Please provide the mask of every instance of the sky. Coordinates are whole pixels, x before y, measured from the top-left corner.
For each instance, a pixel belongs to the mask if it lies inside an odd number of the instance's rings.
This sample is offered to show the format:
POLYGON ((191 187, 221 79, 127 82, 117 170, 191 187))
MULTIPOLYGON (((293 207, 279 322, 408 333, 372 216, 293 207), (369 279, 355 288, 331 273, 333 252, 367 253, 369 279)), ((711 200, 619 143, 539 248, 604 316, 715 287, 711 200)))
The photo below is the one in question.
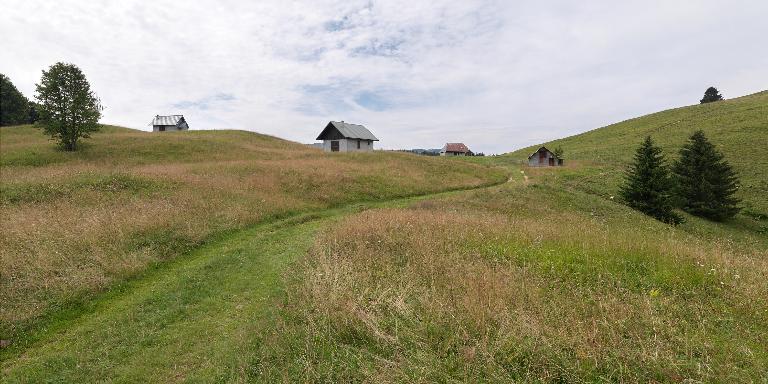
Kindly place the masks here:
POLYGON ((415 0, 365 1, 345 0, 178 1, 0 0, 0 70, 30 99, 43 70, 58 61, 74 63, 83 70, 105 108, 101 122, 146 130, 154 114, 184 114, 192 129, 242 129, 310 144, 330 119, 363 124, 379 138, 378 149, 438 148, 447 142, 463 142, 476 152, 502 153, 661 110, 698 103, 707 87, 716 86, 727 99, 768 89, 768 0, 705 1, 527 1, 415 0))

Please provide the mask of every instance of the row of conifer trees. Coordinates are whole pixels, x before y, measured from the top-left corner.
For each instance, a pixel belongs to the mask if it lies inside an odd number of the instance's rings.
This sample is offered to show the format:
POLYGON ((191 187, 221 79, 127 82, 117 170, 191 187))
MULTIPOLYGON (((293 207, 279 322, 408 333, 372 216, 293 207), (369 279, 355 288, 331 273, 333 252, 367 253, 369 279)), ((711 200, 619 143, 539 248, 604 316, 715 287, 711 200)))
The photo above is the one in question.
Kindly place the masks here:
POLYGON ((738 200, 734 195, 738 189, 738 177, 724 157, 706 137, 702 130, 695 132, 681 149, 677 160, 669 167, 666 162, 662 149, 655 144, 649 135, 637 150, 633 163, 627 172, 625 182, 621 189, 621 195, 628 205, 648 215, 665 222, 676 224, 682 221, 681 216, 676 213, 674 209, 679 208, 691 214, 716 221, 722 221, 732 217, 739 211, 738 200))

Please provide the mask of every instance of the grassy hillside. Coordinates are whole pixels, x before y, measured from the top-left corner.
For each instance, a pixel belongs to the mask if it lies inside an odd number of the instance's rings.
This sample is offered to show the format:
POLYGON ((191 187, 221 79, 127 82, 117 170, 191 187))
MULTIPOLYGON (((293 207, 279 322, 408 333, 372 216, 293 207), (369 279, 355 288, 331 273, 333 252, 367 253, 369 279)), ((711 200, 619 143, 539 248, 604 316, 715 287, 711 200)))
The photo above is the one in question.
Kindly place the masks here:
POLYGON ((26 126, 0 128, 0 205, 2 225, 0 236, 0 338, 18 342, 26 332, 61 314, 78 312, 99 291, 181 255, 218 235, 291 214, 327 208, 358 201, 371 201, 476 186, 505 180, 504 172, 487 167, 396 153, 326 154, 314 148, 268 136, 239 131, 196 131, 155 134, 109 126, 84 143, 81 152, 67 153, 58 150, 38 129, 26 126))
MULTIPOLYGON (((90 266, 89 278, 115 260, 145 262, 105 278, 125 282, 94 300, 93 310, 73 321, 58 322, 54 330, 28 344, 7 351, 0 370, 8 382, 179 381, 234 382, 762 382, 768 369, 768 245, 759 192, 741 191, 749 212, 723 224, 688 216, 685 224, 672 227, 643 215, 611 198, 634 148, 646 128, 634 120, 605 128, 619 131, 593 140, 578 136, 563 141, 569 166, 538 170, 519 165, 527 149, 504 157, 437 159, 400 154, 330 155, 272 138, 239 132, 156 135, 120 130, 110 132, 177 148, 236 148, 232 151, 210 150, 209 156, 192 153, 172 156, 171 166, 120 154, 130 140, 112 148, 98 137, 76 160, 53 150, 43 165, 18 165, 36 157, 22 154, 6 157, 15 173, 3 176, 3 211, 18 212, 10 228, 35 218, 19 230, 3 232, 3 262, 18 270, 36 272, 41 286, 66 275, 44 267, 59 256, 44 244, 58 242, 63 224, 76 222, 68 212, 76 208, 95 235, 79 249, 101 251, 88 260, 71 250, 69 274, 90 266), (448 180, 476 186, 512 174, 510 182, 485 188, 394 200, 390 197, 454 187, 448 180), (5 256, 26 257, 18 244, 48 252, 48 258, 37 257, 34 268, 5 256), (158 222, 166 229, 158 236, 141 224, 158 222), (379 201, 331 208, 349 199, 379 201), (73 209, 76 197, 99 197, 73 209), (133 234, 103 230, 101 222, 133 234), (334 182, 338 177, 349 177, 342 188, 334 182), (279 220, 273 215, 305 211, 279 220), (259 219, 264 223, 233 232, 259 219), (101 169, 111 178, 90 175, 101 169), (170 258, 195 246, 186 256, 170 258), (383 178, 370 176, 374 168, 383 178)), ((766 131, 759 129, 765 93, 712 105, 688 107, 636 119, 670 119, 665 114, 685 114, 680 123, 693 119, 688 110, 719 108, 738 129, 722 134, 729 140, 759 143, 766 131)), ((668 149, 679 147, 693 128, 693 122, 672 136, 653 134, 668 149)), ((66 296, 51 288, 39 291, 65 302, 66 296)), ((760 165, 751 180, 765 181, 760 165)), ((12 305, 26 309, 18 292, 12 305)), ((720 120, 716 113, 694 125, 720 120)), ((707 131, 717 143, 716 123, 707 131)), ((742 173, 750 168, 731 160, 742 173)), ((737 151, 723 147, 728 157, 737 151)))
POLYGON ((449 381, 534 382, 753 382, 763 380, 768 364, 768 240, 765 220, 768 172, 768 120, 768 92, 738 99, 657 113, 551 143, 565 148, 568 167, 537 170, 519 165, 535 147, 527 148, 502 157, 465 159, 472 162, 506 165, 517 177, 506 185, 444 198, 421 201, 406 208, 372 210, 346 218, 341 225, 324 230, 299 269, 287 277, 290 282, 277 330, 260 341, 254 358, 260 379, 277 380, 285 375, 297 381, 445 382, 449 381), (676 227, 666 225, 625 207, 614 198, 625 166, 643 137, 650 134, 672 155, 696 128, 703 128, 742 174, 745 214, 727 223, 715 223, 686 215, 687 223, 676 227))
MULTIPOLYGON (((677 108, 621 122, 581 134, 545 143, 549 149, 560 146, 564 149, 566 162, 574 162, 586 166, 577 178, 580 186, 604 195, 615 194, 624 166, 631 160, 635 150, 645 136, 650 135, 665 151, 669 160, 676 159, 678 151, 694 130, 702 129, 710 140, 721 150, 740 175, 742 187, 738 195, 743 200, 746 214, 768 216, 768 90, 755 94, 725 101, 677 108)), ((508 154, 515 159, 522 161, 539 146, 533 146, 508 154)))
POLYGON ((734 243, 726 236, 699 235, 655 221, 624 206, 585 192, 564 190, 551 178, 531 177, 527 183, 521 178, 513 183, 445 198, 417 202, 406 208, 372 210, 352 216, 321 234, 306 259, 287 278, 290 283, 277 328, 253 343, 251 366, 260 380, 320 381, 431 382, 683 382, 759 382, 768 368, 768 247, 755 235, 734 243))

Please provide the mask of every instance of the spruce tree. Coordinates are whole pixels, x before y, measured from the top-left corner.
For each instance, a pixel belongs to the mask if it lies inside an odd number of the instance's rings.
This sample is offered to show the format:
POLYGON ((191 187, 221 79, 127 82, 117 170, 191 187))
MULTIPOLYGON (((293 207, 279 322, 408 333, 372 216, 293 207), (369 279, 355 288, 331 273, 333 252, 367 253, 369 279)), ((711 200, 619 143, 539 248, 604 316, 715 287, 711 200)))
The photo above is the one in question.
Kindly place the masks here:
POLYGON ((723 100, 723 97, 715 87, 709 87, 705 92, 704 96, 703 97, 700 101, 701 104, 718 101, 723 100))
POLYGON ((738 188, 738 177, 724 157, 708 140, 702 130, 698 130, 690 137, 689 141, 680 151, 680 157, 673 166, 673 170, 677 183, 677 191, 682 209, 694 215, 717 221, 722 221, 734 216, 740 209, 737 205, 739 201, 734 195, 738 188))
POLYGON ((654 145, 649 135, 637 150, 632 164, 626 175, 625 182, 621 189, 620 194, 629 206, 661 221, 674 224, 681 223, 681 218, 674 212, 673 195, 673 190, 670 175, 661 148, 654 145))

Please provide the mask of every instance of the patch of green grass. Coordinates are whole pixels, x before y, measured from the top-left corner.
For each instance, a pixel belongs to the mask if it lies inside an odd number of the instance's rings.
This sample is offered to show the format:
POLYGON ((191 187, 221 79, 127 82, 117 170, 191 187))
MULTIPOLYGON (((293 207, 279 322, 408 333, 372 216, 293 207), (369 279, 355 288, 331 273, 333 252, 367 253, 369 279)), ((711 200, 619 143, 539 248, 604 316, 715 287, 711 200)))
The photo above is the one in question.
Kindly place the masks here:
POLYGON ((205 247, 186 257, 184 261, 133 282, 125 294, 118 294, 101 303, 95 311, 67 327, 55 341, 25 350, 24 355, 3 364, 4 382, 46 381, 52 378, 69 382, 92 382, 107 377, 113 380, 163 381, 190 378, 203 381, 217 381, 239 376, 248 368, 247 351, 269 318, 271 297, 280 291, 280 271, 306 251, 319 224, 312 222, 278 230, 264 225, 229 237, 224 248, 218 245, 205 247))
POLYGON ((21 183, 6 183, 0 184, 0 204, 39 203, 71 198, 79 193, 88 192, 107 195, 121 193, 134 194, 151 194, 163 190, 169 184, 158 180, 154 180, 133 175, 118 173, 110 174, 81 174, 65 180, 48 183, 27 182, 21 183))

